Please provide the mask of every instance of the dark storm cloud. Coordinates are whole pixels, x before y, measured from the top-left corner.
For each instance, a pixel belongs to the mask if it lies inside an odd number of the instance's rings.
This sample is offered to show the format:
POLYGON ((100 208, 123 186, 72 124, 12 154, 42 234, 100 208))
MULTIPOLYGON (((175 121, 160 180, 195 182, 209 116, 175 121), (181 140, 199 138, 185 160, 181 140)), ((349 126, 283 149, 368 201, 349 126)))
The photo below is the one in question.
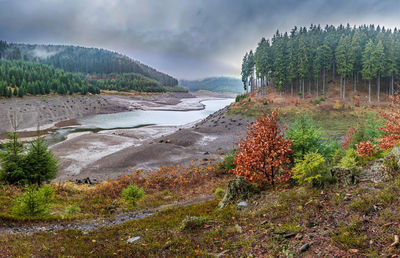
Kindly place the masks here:
POLYGON ((101 47, 118 51, 180 78, 194 78, 222 74, 239 75, 241 58, 248 49, 254 48, 262 36, 269 37, 278 29, 283 32, 289 30, 294 26, 308 26, 312 24, 356 24, 373 23, 392 28, 398 26, 400 19, 398 13, 400 6, 400 1, 354 0, 329 0, 289 0, 283 1, 273 0, 267 1, 253 0, 100 0, 0 0, 0 38, 14 42, 69 44, 101 47))

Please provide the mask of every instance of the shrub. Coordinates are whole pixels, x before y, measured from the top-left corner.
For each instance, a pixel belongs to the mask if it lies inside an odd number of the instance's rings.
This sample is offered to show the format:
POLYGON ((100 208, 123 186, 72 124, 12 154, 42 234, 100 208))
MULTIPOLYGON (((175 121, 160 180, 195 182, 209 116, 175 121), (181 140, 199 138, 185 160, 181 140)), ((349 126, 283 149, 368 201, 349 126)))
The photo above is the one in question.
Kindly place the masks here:
POLYGON ((285 182, 290 179, 291 175, 290 171, 284 166, 290 163, 289 156, 292 152, 291 148, 292 142, 284 137, 283 131, 277 121, 278 115, 277 111, 271 114, 258 117, 256 123, 249 126, 247 136, 239 141, 240 150, 237 154, 234 161, 236 168, 232 171, 235 175, 244 177, 246 180, 258 183, 267 183, 271 185, 278 183, 285 182))
POLYGON ((224 196, 225 192, 222 188, 218 187, 215 191, 214 196, 217 198, 222 198, 224 196))
POLYGON ((49 214, 49 209, 52 202, 54 198, 54 190, 48 186, 44 186, 38 189, 36 186, 29 186, 26 190, 22 195, 17 198, 15 203, 13 207, 13 213, 20 216, 33 217, 44 216, 49 214))
POLYGON ((389 149, 391 148, 400 141, 400 98, 398 94, 394 95, 396 96, 390 97, 393 103, 390 107, 390 112, 382 113, 381 116, 387 121, 380 130, 384 133, 383 139, 379 139, 379 143, 378 147, 382 149, 389 149))
POLYGON ((139 201, 144 197, 144 193, 143 189, 138 187, 139 186, 132 184, 134 185, 130 185, 126 188, 122 190, 122 196, 124 200, 128 202, 134 206, 136 205, 138 201, 139 201))
POLYGON ((304 160, 298 161, 293 169, 294 175, 293 173, 293 178, 301 185, 307 184, 311 186, 320 186, 329 181, 332 177, 328 169, 325 164, 325 158, 320 154, 315 152, 313 153, 309 153, 305 155, 304 160))
POLYGON ((344 157, 345 153, 343 149, 342 148, 338 148, 334 151, 331 161, 331 165, 335 165, 339 164, 343 157, 344 157))
POLYGON ((356 179, 359 175, 361 171, 360 165, 359 160, 360 162, 360 157, 357 152, 353 149, 348 149, 345 154, 345 155, 341 160, 338 166, 341 168, 343 168, 349 170, 351 175, 354 180, 355 182, 356 180, 356 179))
POLYGON ((230 171, 236 167, 234 163, 234 160, 237 153, 238 152, 234 151, 225 156, 223 161, 218 164, 218 167, 225 171, 225 172, 229 172, 230 171))
POLYGON ((325 147, 323 143, 322 134, 320 129, 316 128, 314 121, 306 115, 298 115, 295 120, 293 124, 289 128, 287 135, 293 142, 292 149, 294 153, 294 159, 302 160, 305 154, 311 152, 323 152, 325 147))
POLYGON ((369 141, 361 142, 358 144, 356 144, 357 151, 359 155, 363 158, 367 157, 371 157, 375 155, 376 153, 374 146, 372 142, 368 140, 369 141))
POLYGON ((81 208, 77 205, 74 204, 74 205, 67 206, 65 210, 65 213, 70 216, 73 215, 77 214, 81 212, 81 208))
POLYGON ((235 102, 240 102, 241 100, 246 98, 248 96, 245 94, 240 94, 242 95, 237 95, 235 99, 235 102))

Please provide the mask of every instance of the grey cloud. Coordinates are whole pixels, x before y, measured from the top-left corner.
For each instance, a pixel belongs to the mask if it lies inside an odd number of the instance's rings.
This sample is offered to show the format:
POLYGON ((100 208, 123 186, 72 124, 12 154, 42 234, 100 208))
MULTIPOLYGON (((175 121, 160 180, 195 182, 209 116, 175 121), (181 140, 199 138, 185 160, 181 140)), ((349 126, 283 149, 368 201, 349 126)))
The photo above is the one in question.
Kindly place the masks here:
POLYGON ((396 27, 400 20, 397 15, 400 5, 399 1, 357 0, 268 0, 112 0, 0 0, 0 38, 10 41, 33 43, 52 43, 82 45, 100 47, 118 51, 180 78, 196 78, 218 74, 239 75, 241 58, 246 51, 255 47, 261 36, 270 37, 278 29, 283 32, 289 30, 294 26, 308 26, 312 24, 356 24, 373 23, 391 27, 396 27))

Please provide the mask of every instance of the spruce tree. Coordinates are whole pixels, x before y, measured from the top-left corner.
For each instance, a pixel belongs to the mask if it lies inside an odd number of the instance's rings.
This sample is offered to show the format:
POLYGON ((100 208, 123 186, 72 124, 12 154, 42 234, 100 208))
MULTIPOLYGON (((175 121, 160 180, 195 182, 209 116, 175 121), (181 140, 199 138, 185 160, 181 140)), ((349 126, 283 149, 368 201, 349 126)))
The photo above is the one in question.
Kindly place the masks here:
POLYGON ((31 144, 30 148, 25 158, 25 166, 24 171, 30 184, 36 184, 40 185, 44 182, 48 182, 56 177, 58 170, 57 161, 54 157, 51 151, 49 151, 46 143, 43 137, 38 136, 31 144))

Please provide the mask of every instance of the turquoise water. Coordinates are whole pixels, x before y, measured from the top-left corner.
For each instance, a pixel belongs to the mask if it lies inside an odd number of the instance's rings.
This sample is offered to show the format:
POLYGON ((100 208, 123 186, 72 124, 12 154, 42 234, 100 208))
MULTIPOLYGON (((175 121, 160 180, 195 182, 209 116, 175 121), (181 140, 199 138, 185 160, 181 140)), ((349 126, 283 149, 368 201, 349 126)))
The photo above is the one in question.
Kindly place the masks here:
POLYGON ((209 115, 223 108, 233 102, 235 99, 220 99, 216 100, 208 100, 201 102, 205 105, 205 109, 197 111, 143 111, 139 110, 130 112, 126 112, 111 114, 102 114, 90 116, 80 119, 78 119, 78 123, 82 125, 83 128, 99 128, 104 129, 127 128, 136 127, 142 125, 147 125, 151 124, 158 125, 162 125, 177 126, 187 124, 205 118, 209 115))
POLYGON ((141 127, 149 125, 178 126, 194 122, 200 120, 234 102, 234 99, 216 99, 214 100, 208 100, 201 102, 205 105, 205 109, 196 111, 147 111, 137 110, 129 112, 125 112, 110 114, 102 114, 94 115, 79 119, 78 118, 78 123, 82 126, 69 128, 59 129, 54 133, 46 137, 48 144, 51 145, 65 140, 67 135, 74 132, 107 130, 116 129, 141 127))

